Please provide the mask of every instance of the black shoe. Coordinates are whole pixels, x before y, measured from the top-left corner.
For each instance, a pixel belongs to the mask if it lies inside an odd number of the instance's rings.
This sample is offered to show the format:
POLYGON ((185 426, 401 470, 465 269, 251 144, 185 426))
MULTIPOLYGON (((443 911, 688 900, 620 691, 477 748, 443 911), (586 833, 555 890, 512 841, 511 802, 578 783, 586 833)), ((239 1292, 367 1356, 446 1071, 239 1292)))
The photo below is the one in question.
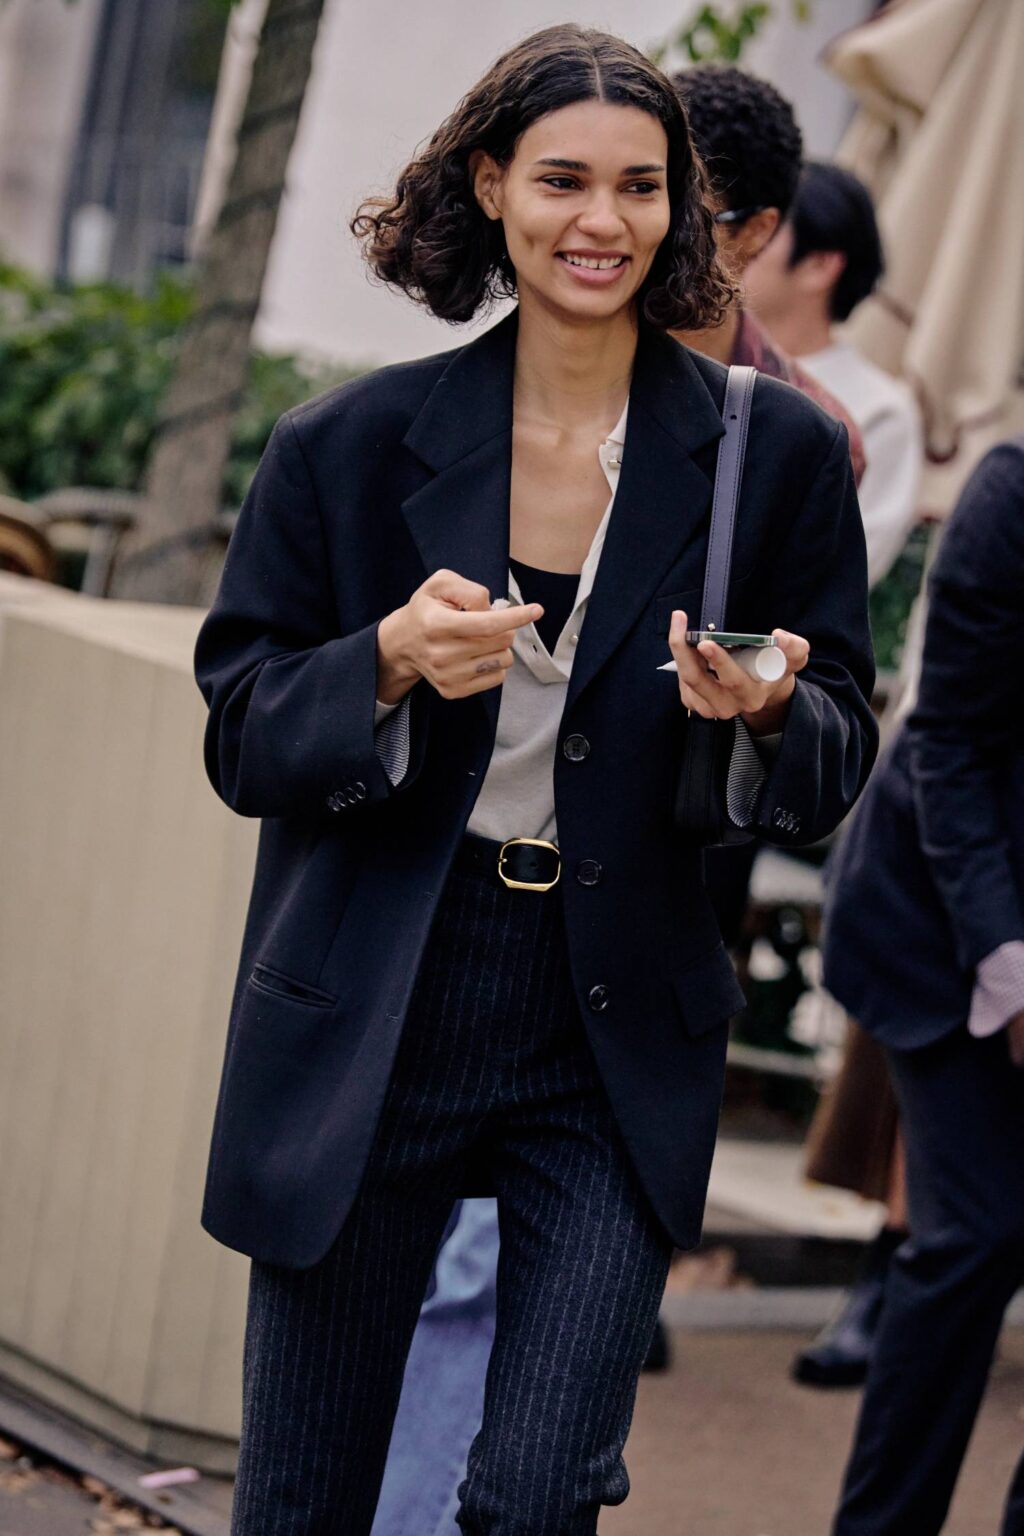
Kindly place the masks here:
POLYGON ((667 1371, 671 1364, 671 1351, 667 1329, 659 1316, 657 1321, 650 1345, 641 1371, 648 1373, 667 1371))
POLYGON ((796 1356, 792 1368, 793 1379, 803 1384, 819 1387, 853 1387, 862 1385, 866 1378, 883 1303, 886 1279, 892 1255, 906 1237, 906 1232, 885 1227, 868 1249, 861 1275, 849 1294, 841 1311, 825 1328, 809 1348, 796 1356))

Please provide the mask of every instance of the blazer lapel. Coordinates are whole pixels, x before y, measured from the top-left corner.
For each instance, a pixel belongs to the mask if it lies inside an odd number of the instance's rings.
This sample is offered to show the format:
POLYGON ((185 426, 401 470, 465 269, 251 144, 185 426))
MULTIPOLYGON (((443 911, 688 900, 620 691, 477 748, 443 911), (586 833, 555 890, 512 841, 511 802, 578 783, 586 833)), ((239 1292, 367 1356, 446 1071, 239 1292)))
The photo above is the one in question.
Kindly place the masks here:
POLYGON ((506 595, 507 584, 511 461, 512 393, 517 319, 514 314, 455 355, 411 425, 403 441, 435 474, 403 503, 403 514, 428 574, 445 567, 486 586, 493 598, 506 595))
POLYGON ((633 380, 619 482, 604 545, 572 669, 566 708, 574 701, 619 646, 654 595, 663 576, 697 534, 710 512, 712 481, 692 455, 724 434, 719 410, 688 351, 661 333, 642 332, 633 380))
MULTIPOLYGON (((712 482, 692 454, 720 437, 724 430, 719 411, 690 353, 666 335, 642 328, 631 389, 626 441, 616 498, 572 671, 567 703, 571 703, 615 651, 652 597, 662 577, 699 530, 710 508, 712 482)), ((403 503, 403 513, 427 573, 446 567, 484 585, 495 598, 507 589, 513 386, 517 319, 515 312, 476 341, 456 353, 407 432, 404 442, 435 474, 403 503)), ((500 690, 492 689, 479 696, 496 722, 500 690)))
MULTIPOLYGON (((403 442, 435 475, 402 503, 402 511, 427 573, 447 568, 486 587, 493 598, 507 595, 512 423, 512 398, 517 320, 515 312, 455 355, 410 426, 403 442)), ((501 690, 491 688, 478 697, 496 724, 501 690)))

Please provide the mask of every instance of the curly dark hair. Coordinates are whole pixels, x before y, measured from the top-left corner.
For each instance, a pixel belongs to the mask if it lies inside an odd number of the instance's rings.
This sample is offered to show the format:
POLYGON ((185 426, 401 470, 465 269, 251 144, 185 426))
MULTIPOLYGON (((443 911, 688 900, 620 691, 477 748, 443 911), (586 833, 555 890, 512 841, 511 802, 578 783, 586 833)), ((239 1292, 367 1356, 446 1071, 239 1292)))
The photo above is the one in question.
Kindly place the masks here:
POLYGON ((675 73, 672 80, 686 110, 695 147, 706 165, 714 190, 728 210, 776 207, 784 218, 795 194, 802 162, 803 140, 791 106, 772 85, 736 67, 703 65, 675 73))
POLYGON ((598 100, 640 108, 662 124, 668 140, 667 181, 672 221, 637 297, 639 314, 655 327, 695 330, 718 324, 734 294, 731 284, 718 264, 704 170, 693 149, 685 113, 667 77, 628 43, 607 34, 569 24, 543 29, 506 52, 464 98, 400 176, 393 195, 364 201, 350 225, 374 274, 448 321, 466 322, 496 299, 516 294, 516 275, 507 251, 501 222, 489 220, 476 202, 470 160, 475 150, 487 152, 500 166, 510 163, 523 133, 542 116, 581 101, 598 100))

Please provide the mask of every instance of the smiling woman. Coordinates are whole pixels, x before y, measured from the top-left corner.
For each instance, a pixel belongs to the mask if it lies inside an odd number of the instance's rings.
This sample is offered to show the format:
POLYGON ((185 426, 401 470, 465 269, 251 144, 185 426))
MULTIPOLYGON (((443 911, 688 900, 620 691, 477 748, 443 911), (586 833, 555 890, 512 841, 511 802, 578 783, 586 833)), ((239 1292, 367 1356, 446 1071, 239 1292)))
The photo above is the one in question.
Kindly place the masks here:
POLYGON ((475 199, 486 217, 501 224, 520 299, 528 287, 534 298, 574 313, 597 315, 622 306, 624 295, 632 299, 645 281, 670 225, 671 207, 666 185, 668 139, 660 122, 642 110, 597 99, 575 103, 550 113, 525 130, 511 164, 504 165, 485 150, 475 149, 470 157, 475 199), (581 294, 591 290, 614 290, 608 301, 581 307, 581 294), (555 152, 574 146, 588 148, 587 161, 555 152))
MULTIPOLYGON (((516 295, 522 277, 500 219, 479 203, 473 187, 481 159, 502 172, 515 163, 516 174, 577 200, 593 194, 595 173, 587 117, 576 117, 553 131, 543 120, 563 109, 601 103, 626 110, 607 118, 612 158, 599 168, 602 178, 613 177, 616 201, 655 198, 661 216, 670 215, 642 272, 629 285, 629 299, 638 296, 644 316, 657 326, 693 329, 716 324, 733 293, 716 261, 712 220, 707 208, 705 171, 692 150, 684 114, 668 80, 635 49, 618 39, 565 25, 539 32, 499 59, 404 170, 391 197, 367 200, 352 221, 373 272, 449 320, 469 320, 489 299, 516 295), (580 158, 567 151, 574 129, 587 154, 580 158), (547 147, 525 137, 536 124, 547 147), (627 147, 630 138, 640 140, 636 156, 627 147), (530 163, 545 156, 549 164, 530 163)), ((567 224, 575 210, 561 214, 567 224)))
MULTIPOLYGON (((723 1078, 728 1017, 743 1001, 702 881, 702 850, 676 830, 672 811, 690 713, 716 716, 734 747, 736 823, 778 843, 821 838, 857 795, 874 752, 864 550, 844 431, 796 392, 765 378, 754 388, 738 533, 729 627, 776 634, 786 675, 769 683, 745 674, 720 646, 686 644, 687 613, 699 600, 727 375, 665 334, 715 324, 729 298, 685 114, 669 82, 634 48, 602 33, 562 26, 519 43, 462 100, 387 197, 365 204, 353 223, 376 275, 445 318, 467 321, 498 297, 516 296, 516 311, 468 347, 366 376, 291 413, 278 426, 237 523, 218 596, 197 643, 197 676, 210 706, 207 769, 229 806, 265 820, 214 1133, 204 1219, 215 1236, 253 1256, 234 1536, 370 1536, 416 1313, 456 1196, 494 1190, 502 1223, 500 1300, 483 1417, 460 1489, 457 1523, 466 1536, 595 1536, 600 1508, 628 1495, 622 1450, 672 1251, 698 1241, 723 1078)), ((411 1529, 425 1536, 450 1493, 418 1467, 411 1529)))

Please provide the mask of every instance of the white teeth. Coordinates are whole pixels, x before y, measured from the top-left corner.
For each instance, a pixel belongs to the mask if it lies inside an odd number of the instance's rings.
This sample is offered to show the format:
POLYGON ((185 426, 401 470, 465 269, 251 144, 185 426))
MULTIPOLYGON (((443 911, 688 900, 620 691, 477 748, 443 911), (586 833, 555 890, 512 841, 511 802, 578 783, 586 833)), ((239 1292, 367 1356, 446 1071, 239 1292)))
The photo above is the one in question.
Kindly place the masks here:
POLYGON ((596 270, 603 270, 619 266, 624 262, 625 258, 621 256, 615 257, 596 259, 567 254, 563 254, 563 259, 569 264, 596 270))

